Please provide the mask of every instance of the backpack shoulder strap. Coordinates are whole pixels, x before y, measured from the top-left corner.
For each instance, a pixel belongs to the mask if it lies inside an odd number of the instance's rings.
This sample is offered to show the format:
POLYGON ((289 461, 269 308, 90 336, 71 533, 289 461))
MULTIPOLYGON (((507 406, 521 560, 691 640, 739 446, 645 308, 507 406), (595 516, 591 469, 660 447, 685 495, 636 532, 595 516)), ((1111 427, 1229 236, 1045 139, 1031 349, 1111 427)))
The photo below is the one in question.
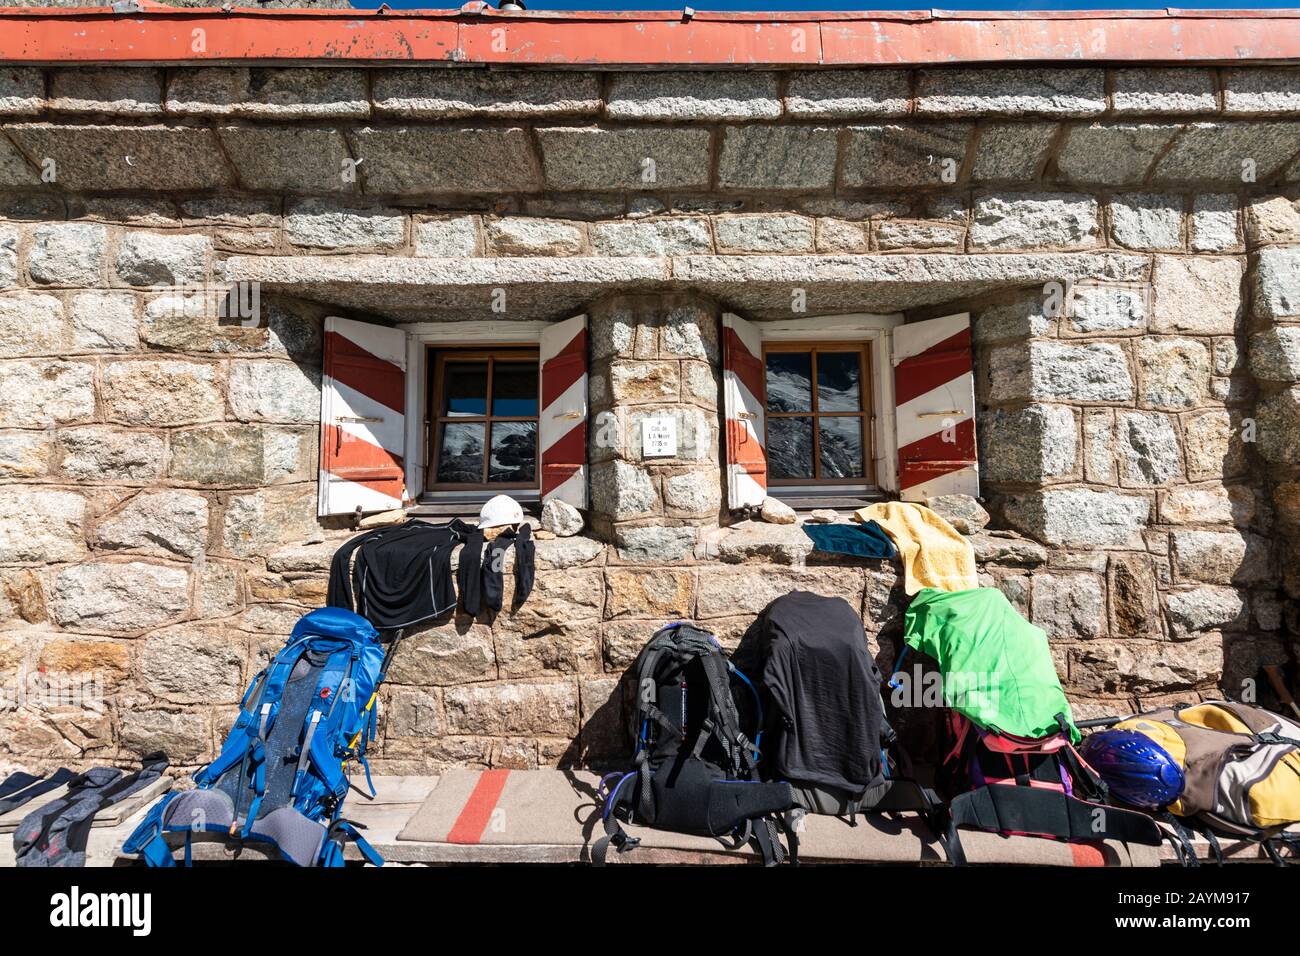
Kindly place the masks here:
POLYGON ((241 703, 242 709, 216 759, 196 772, 192 778, 199 787, 211 786, 227 771, 244 760, 259 738, 263 738, 269 729, 293 667, 305 646, 305 639, 300 639, 282 649, 267 667, 253 679, 241 703))
POLYGON ((381 867, 385 864, 383 858, 361 834, 360 830, 367 829, 362 824, 340 818, 330 825, 323 843, 319 866, 332 868, 345 866, 344 850, 347 843, 353 843, 366 861, 377 867, 381 867))
POLYGON ((123 844, 122 851, 126 854, 139 853, 147 866, 152 868, 176 866, 169 846, 163 837, 165 816, 168 805, 181 794, 177 791, 170 791, 152 806, 144 818, 123 844))
POLYGON ((1261 845, 1270 859, 1276 866, 1285 867, 1296 865, 1300 858, 1300 836, 1295 834, 1281 833, 1269 839, 1261 841, 1261 845), (1287 855, 1283 855, 1282 850, 1288 851, 1287 855))
POLYGON ((1082 758, 1066 736, 1066 745, 1058 751, 1058 755, 1069 773, 1073 787, 1088 797, 1103 803, 1109 802, 1109 788, 1103 779, 1082 758))
POLYGON ((993 832, 1011 832, 1041 835, 1069 841, 1109 839, 1158 847, 1163 841, 1162 834, 1152 819, 1144 814, 1086 802, 1056 790, 1030 787, 991 785, 962 793, 951 801, 948 810, 949 824, 943 845, 953 865, 963 865, 965 861, 958 833, 960 826, 993 832))
POLYGON ((669 626, 656 633, 638 656, 636 667, 636 703, 633 713, 633 736, 637 743, 637 762, 643 762, 645 755, 645 743, 642 739, 643 721, 653 721, 673 737, 682 737, 682 728, 662 711, 653 695, 657 686, 655 673, 663 656, 677 649, 676 628, 669 626))
POLYGON ((731 674, 734 669, 718 649, 704 659, 705 671, 709 678, 711 695, 718 716, 720 733, 737 769, 742 769, 752 775, 757 774, 757 747, 744 733, 740 726, 739 714, 731 690, 731 674))
POLYGON ((752 837, 762 856, 765 867, 778 866, 786 857, 786 851, 779 839, 778 828, 784 828, 784 816, 776 818, 770 815, 753 820, 751 830, 752 837))
MULTIPOLYGON (((643 719, 652 721, 674 737, 682 736, 682 728, 661 710, 656 699, 651 695, 657 686, 654 675, 659 662, 667 649, 661 645, 657 646, 651 644, 643 653, 642 662, 638 669, 636 693, 636 732, 639 743, 641 739, 641 726, 643 719)), ((644 747, 638 747, 639 754, 644 747)))

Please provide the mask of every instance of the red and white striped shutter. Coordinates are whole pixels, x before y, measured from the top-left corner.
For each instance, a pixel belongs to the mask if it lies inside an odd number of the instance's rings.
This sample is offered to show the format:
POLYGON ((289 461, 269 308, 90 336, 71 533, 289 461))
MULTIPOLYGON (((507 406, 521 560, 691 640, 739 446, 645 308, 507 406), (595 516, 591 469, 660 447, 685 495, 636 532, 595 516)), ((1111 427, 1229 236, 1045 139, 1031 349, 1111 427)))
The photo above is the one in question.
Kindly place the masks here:
POLYGON ((542 405, 539 427, 539 442, 541 462, 541 489, 543 501, 554 498, 579 508, 587 508, 586 468, 588 407, 587 400, 587 323, 585 314, 546 326, 541 334, 539 351, 542 405))
POLYGON ((728 506, 732 509, 761 505, 767 493, 767 462, 764 444, 764 374, 761 333, 755 325, 733 314, 724 313, 722 321, 723 338, 724 408, 726 435, 728 506))
POLYGON ((404 456, 405 447, 406 333, 398 329, 336 317, 325 318, 321 424, 321 449, 318 514, 323 515, 377 512, 402 507, 405 497, 404 456))
POLYGON ((977 497, 979 490, 974 418, 973 359, 969 313, 965 313, 899 326, 893 330, 893 353, 895 408, 899 457, 899 489, 902 500, 917 501, 943 494, 962 493, 977 497))

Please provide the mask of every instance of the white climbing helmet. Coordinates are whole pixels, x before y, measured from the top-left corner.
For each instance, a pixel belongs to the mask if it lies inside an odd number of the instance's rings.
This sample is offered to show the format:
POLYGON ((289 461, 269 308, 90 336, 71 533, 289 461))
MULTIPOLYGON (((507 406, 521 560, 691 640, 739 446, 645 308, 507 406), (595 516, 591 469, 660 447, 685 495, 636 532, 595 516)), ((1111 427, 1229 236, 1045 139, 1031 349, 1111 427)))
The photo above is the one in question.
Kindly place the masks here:
POLYGON ((483 506, 480 512, 478 524, 478 529, 485 529, 509 525, 516 525, 524 523, 524 515, 520 504, 512 498, 503 494, 499 494, 488 500, 483 506))

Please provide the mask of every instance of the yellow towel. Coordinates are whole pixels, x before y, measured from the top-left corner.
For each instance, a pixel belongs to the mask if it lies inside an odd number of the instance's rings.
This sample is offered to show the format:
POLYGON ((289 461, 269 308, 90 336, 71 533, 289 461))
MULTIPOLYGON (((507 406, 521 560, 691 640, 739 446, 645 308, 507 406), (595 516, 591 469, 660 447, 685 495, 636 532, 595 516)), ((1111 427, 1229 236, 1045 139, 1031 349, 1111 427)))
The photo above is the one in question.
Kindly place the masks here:
POLYGON ((948 592, 978 588, 973 547, 968 540, 956 531, 944 518, 927 507, 909 502, 884 502, 857 510, 852 517, 859 522, 875 520, 893 539, 903 561, 906 593, 911 596, 927 586, 948 592))

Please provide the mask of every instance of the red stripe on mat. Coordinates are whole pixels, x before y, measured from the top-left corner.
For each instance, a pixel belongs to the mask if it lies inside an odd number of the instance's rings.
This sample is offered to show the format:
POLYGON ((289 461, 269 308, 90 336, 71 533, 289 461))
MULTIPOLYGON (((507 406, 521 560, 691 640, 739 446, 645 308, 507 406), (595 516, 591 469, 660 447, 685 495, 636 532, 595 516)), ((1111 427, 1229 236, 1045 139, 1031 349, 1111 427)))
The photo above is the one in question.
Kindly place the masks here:
POLYGON ((1105 856, 1100 847, 1092 843, 1070 843, 1074 867, 1106 867, 1106 862, 1105 856))
POLYGON ((481 838, 502 793, 510 771, 506 769, 483 771, 464 806, 446 838, 448 843, 477 845, 481 842, 481 838))

